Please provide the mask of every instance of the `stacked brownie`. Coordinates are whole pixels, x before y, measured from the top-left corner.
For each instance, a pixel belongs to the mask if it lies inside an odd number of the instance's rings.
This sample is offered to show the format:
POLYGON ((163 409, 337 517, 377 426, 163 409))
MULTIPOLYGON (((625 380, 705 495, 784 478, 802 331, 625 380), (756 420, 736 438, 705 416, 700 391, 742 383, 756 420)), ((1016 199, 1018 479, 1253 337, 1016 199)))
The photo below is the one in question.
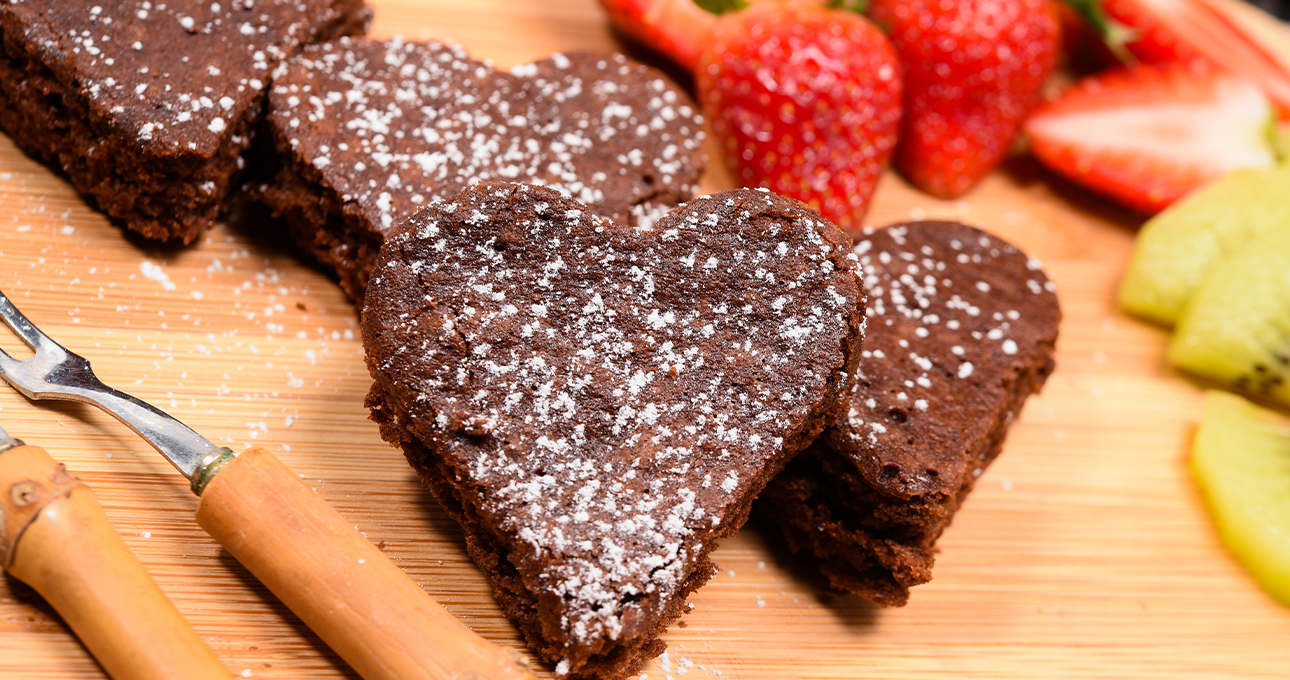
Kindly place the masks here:
POLYGON ((498 602, 560 676, 621 678, 664 649, 657 637, 685 608, 685 597, 714 573, 709 557, 718 538, 735 534, 765 483, 832 421, 859 357, 864 304, 849 242, 840 231, 801 203, 761 191, 735 190, 699 199, 642 228, 593 217, 585 206, 550 188, 486 182, 416 214, 390 233, 374 270, 361 323, 368 364, 375 382, 367 400, 386 440, 398 444, 448 512, 463 526, 471 556, 491 580, 498 602))
POLYGON ((813 552, 833 585, 890 607, 905 604, 910 587, 930 580, 936 541, 980 475, 999 452, 1008 429, 1027 396, 1039 389, 1052 370, 1060 312, 1054 289, 1037 262, 1013 246, 972 227, 953 222, 919 222, 867 230, 856 246, 869 299, 867 332, 859 370, 843 411, 813 446, 799 456, 766 488, 758 512, 781 528, 792 549, 813 552))
POLYGON ((304 44, 365 30, 370 14, 361 0, 166 0, 159 2, 127 0, 7 0, 0 5, 0 125, 23 151, 65 172, 76 188, 106 213, 149 238, 193 240, 230 206, 262 111, 265 92, 275 69, 304 44))
POLYGON ((258 189, 259 198, 287 220, 295 239, 339 274, 341 285, 360 305, 378 249, 392 227, 421 207, 449 198, 468 186, 482 181, 516 181, 552 187, 583 202, 595 214, 629 225, 647 221, 693 195, 704 166, 702 119, 689 97, 657 71, 616 54, 561 54, 505 72, 469 57, 463 50, 437 43, 346 39, 305 49, 274 82, 268 118, 281 167, 273 179, 258 189))
POLYGON ((443 44, 335 38, 364 30, 370 14, 360 0, 95 1, 9 0, 0 9, 0 125, 24 151, 57 167, 98 207, 148 238, 192 240, 232 205, 250 156, 263 151, 270 172, 251 188, 360 305, 373 387, 367 400, 386 440, 396 443, 467 537, 469 551, 536 652, 562 675, 621 678, 664 649, 657 636, 685 610, 685 597, 712 575, 715 540, 735 533, 764 487, 760 511, 781 527, 792 548, 812 552, 833 584, 884 605, 903 605, 912 586, 930 580, 936 540, 999 448, 1015 415, 1051 372, 1060 310, 1039 264, 1003 241, 960 223, 922 222, 868 230, 856 245, 803 204, 760 191, 739 190, 693 200, 704 162, 702 119, 690 98, 657 71, 617 55, 561 54, 505 72, 443 44))

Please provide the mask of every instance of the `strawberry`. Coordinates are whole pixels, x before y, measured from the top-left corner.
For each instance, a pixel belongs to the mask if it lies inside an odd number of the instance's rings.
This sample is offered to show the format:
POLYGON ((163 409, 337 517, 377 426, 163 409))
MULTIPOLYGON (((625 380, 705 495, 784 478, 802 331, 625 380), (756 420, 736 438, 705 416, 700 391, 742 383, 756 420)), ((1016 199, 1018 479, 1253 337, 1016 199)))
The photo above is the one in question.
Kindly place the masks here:
POLYGON ((1025 131, 1031 137, 1033 152, 1045 166, 1147 215, 1159 211, 1185 194, 1239 167, 1268 167, 1277 162, 1271 140, 1273 113, 1269 100, 1254 83, 1201 61, 1148 64, 1134 69, 1120 67, 1082 80, 1054 101, 1038 106, 1025 123, 1025 131))
POLYGON ((1139 0, 1092 0, 1092 5, 1100 9, 1107 19, 1105 27, 1111 42, 1121 44, 1132 58, 1144 63, 1153 63, 1163 61, 1184 61, 1199 58, 1199 53, 1187 43, 1182 41, 1161 22, 1160 18, 1153 13, 1149 4, 1139 0))
POLYGON ((856 13, 827 9, 806 2, 758 4, 742 11, 721 16, 700 59, 696 85, 729 165, 741 185, 766 187, 778 193, 801 199, 843 229, 858 230, 878 179, 895 146, 900 121, 902 91, 899 62, 888 40, 872 23, 856 13))
POLYGON ((1061 38, 1061 48, 1058 54, 1058 69, 1065 65, 1070 65, 1080 68, 1091 66, 1098 70, 1107 63, 1099 63, 1103 46, 1100 32, 1092 26, 1084 16, 1065 2, 1053 2, 1059 18, 1059 31, 1061 38), (1066 57, 1064 62, 1062 56, 1066 57))
POLYGON ((1065 0, 1100 29, 1113 50, 1121 46, 1138 61, 1145 63, 1174 60, 1190 60, 1200 57, 1255 81, 1274 103, 1281 119, 1290 119, 1290 68, 1271 53, 1255 35, 1233 20, 1212 0, 1065 0))
POLYGON ((1027 111, 1038 101, 1040 90, 1054 66, 1059 46, 1059 20, 1049 0, 873 0, 869 15, 887 30, 905 68, 905 118, 895 164, 915 186, 939 198, 955 198, 965 193, 1002 160, 1027 111))
MULTIPOLYGON (((700 54, 717 19, 717 15, 740 10, 752 4, 785 1, 781 0, 599 0, 615 27, 631 38, 662 54, 690 73, 694 72, 700 54)), ((843 0, 812 0, 814 4, 837 3, 843 0)))
POLYGON ((717 20, 717 16, 696 4, 695 0, 600 0, 613 24, 625 34, 652 49, 666 56, 689 72, 693 72, 703 45, 717 20))

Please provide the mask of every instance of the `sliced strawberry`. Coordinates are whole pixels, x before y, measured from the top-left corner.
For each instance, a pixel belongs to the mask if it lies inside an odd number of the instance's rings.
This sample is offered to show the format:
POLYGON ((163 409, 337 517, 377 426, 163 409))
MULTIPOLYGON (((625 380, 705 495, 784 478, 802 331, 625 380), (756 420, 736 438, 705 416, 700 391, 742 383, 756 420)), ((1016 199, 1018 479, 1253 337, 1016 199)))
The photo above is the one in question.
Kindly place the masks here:
POLYGON ((1059 19, 1061 43, 1058 66, 1069 64, 1082 64, 1097 56, 1096 51, 1101 45, 1101 33, 1089 23, 1088 19, 1077 10, 1062 1, 1054 3, 1059 19), (1065 61, 1061 61, 1061 56, 1065 56, 1065 61))
POLYGON ((893 152, 900 123, 902 91, 899 62, 887 38, 868 20, 852 12, 825 9, 811 3, 763 3, 721 17, 700 60, 696 85, 731 169, 742 186, 763 187, 802 200, 845 229, 859 229, 877 180, 893 152))
POLYGON ((969 190, 1002 160, 1027 111, 1039 100, 1040 89, 1055 66, 1059 35, 1059 21, 1049 0, 873 0, 869 11, 876 23, 886 28, 904 66, 905 116, 896 162, 902 173, 917 187, 939 198, 956 198, 969 190))
POLYGON ((1101 9, 1112 22, 1112 31, 1117 24, 1120 28, 1120 35, 1111 37, 1113 42, 1122 43, 1125 50, 1136 60, 1143 63, 1153 63, 1163 61, 1185 61, 1200 57, 1200 53, 1169 30, 1150 4, 1150 0, 1101 0, 1101 9))
POLYGON ((1122 67, 1084 79, 1054 100, 1035 109, 1023 127, 1031 139, 1034 153, 1047 167, 1141 212, 1151 214, 1161 210, 1185 194, 1239 167, 1268 167, 1277 162, 1271 139, 1273 112, 1267 97, 1253 82, 1200 61, 1151 64, 1132 69, 1122 67))
POLYGON ((1112 48, 1120 44, 1139 61, 1146 63, 1203 57, 1226 69, 1254 80, 1275 104, 1279 118, 1290 119, 1290 66, 1279 59, 1260 42, 1259 38, 1230 18, 1214 0, 1065 0, 1100 27, 1112 48))

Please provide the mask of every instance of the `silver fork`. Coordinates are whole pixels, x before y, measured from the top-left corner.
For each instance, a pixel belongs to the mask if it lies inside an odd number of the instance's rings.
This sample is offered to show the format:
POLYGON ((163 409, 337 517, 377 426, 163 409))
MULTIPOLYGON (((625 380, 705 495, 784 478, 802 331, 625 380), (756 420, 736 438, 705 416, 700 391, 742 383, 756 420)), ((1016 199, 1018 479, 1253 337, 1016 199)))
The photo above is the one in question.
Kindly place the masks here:
POLYGON ((0 292, 0 317, 36 354, 20 362, 0 348, 0 373, 7 382, 29 399, 74 401, 95 405, 120 420, 152 445, 186 477, 193 481, 193 491, 200 496, 202 489, 198 483, 209 479, 197 472, 226 455, 234 454, 230 448, 218 446, 158 408, 102 383, 93 372, 89 361, 57 343, 28 320, 6 295, 0 292))
POLYGON ((277 458, 261 447, 238 453, 216 445, 157 408, 103 384, 92 372, 89 361, 59 345, 36 327, 0 291, 0 316, 35 352, 35 356, 19 362, 0 349, 0 374, 28 398, 80 401, 103 408, 150 442, 191 481, 191 489, 201 497, 196 521, 367 680, 536 680, 519 654, 489 642, 456 620, 277 458))
MULTIPOLYGON (((117 680, 188 678, 195 680, 228 680, 232 677, 149 575, 109 521, 91 490, 39 446, 25 444, 0 429, 0 567, 38 592, 55 609, 110 676, 117 680)), ((63 349, 38 330, 0 294, 0 315, 38 354, 20 363, 0 349, 0 371, 29 397, 72 399, 96 403, 107 408, 118 403, 156 420, 158 412, 102 385, 90 371, 88 361, 63 349)), ((153 424, 131 416, 149 429, 153 424)))

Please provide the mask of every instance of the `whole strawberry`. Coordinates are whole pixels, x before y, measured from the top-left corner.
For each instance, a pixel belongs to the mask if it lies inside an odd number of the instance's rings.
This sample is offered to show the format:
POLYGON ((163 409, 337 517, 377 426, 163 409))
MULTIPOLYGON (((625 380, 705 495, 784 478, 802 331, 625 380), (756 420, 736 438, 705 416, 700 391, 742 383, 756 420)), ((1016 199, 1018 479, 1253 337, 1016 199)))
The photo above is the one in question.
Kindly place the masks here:
POLYGON ((915 186, 939 198, 955 198, 965 193, 1001 161, 1027 111, 1038 101, 1041 87, 1053 69, 1059 46, 1059 20, 1049 0, 873 0, 869 16, 887 30, 905 68, 905 118, 895 164, 915 186))
POLYGON ((865 18, 850 12, 825 9, 817 5, 792 2, 761 4, 721 17, 701 55, 696 75, 698 89, 730 168, 743 186, 760 186, 803 201, 844 229, 859 230, 877 181, 894 149, 899 128, 902 94, 899 62, 887 38, 865 18))
POLYGON ((718 17, 702 7, 693 0, 599 0, 602 6, 615 26, 629 37, 666 56, 689 72, 694 70, 703 44, 718 17))

